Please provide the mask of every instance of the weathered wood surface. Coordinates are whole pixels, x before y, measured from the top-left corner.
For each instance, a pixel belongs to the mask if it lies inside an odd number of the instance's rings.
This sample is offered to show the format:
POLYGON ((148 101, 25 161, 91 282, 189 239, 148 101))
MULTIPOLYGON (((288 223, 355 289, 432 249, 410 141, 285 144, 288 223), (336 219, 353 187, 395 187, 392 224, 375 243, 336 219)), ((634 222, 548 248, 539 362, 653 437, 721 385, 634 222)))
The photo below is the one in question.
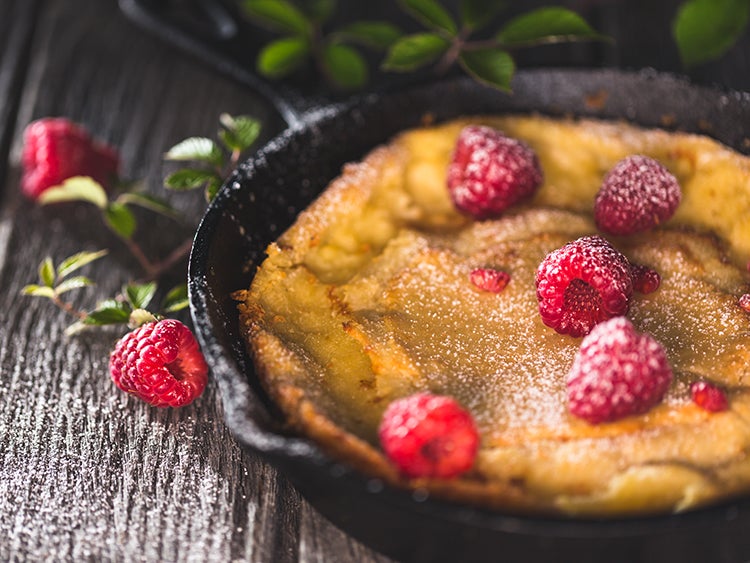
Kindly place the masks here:
MULTIPOLYGON (((22 287, 35 279, 38 262, 47 254, 57 260, 82 249, 112 248, 106 264, 85 271, 95 277, 99 287, 74 294, 78 304, 85 307, 116 292, 122 283, 139 274, 134 263, 85 205, 36 208, 18 196, 18 169, 22 126, 40 116, 62 115, 85 124, 95 135, 121 147, 126 177, 147 179, 150 189, 163 195, 161 154, 174 142, 193 134, 213 135, 219 112, 248 113, 265 119, 271 129, 278 126, 267 104, 241 86, 216 75, 133 27, 119 14, 114 0, 0 0, 0 166, 3 208, 0 231, 0 560, 234 561, 388 561, 354 541, 320 517, 276 471, 238 446, 223 424, 220 400, 213 383, 194 405, 180 410, 156 410, 116 390, 108 377, 108 354, 118 333, 110 331, 65 340, 63 330, 71 321, 45 301, 18 296, 22 287)), ((162 253, 186 236, 167 223, 145 235, 146 245, 162 253)), ((197 220, 204 206, 199 197, 172 198, 197 220)))

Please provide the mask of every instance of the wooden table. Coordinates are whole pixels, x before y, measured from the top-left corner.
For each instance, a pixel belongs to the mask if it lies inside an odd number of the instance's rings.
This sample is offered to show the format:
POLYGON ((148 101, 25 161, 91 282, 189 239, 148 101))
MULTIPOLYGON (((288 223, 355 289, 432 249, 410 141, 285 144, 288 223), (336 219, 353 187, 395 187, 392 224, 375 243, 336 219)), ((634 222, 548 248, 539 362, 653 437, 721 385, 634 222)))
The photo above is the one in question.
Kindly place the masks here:
MULTIPOLYGON (((38 262, 48 255, 57 261, 81 249, 111 248, 107 261, 85 271, 95 277, 99 287, 74 294, 77 305, 91 308, 96 300, 115 294, 123 283, 137 275, 137 265, 86 205, 39 208, 21 198, 18 187, 21 134, 26 123, 43 116, 65 116, 86 125, 93 133, 120 148, 127 177, 145 178, 152 192, 164 195, 162 153, 177 141, 192 135, 214 135, 220 112, 247 113, 271 121, 269 104, 245 88, 212 72, 136 28, 122 16, 113 0, 0 0, 0 172, 3 210, 0 232, 0 560, 280 561, 387 561, 351 539, 318 515, 276 471, 238 446, 223 424, 221 403, 214 383, 194 405, 178 410, 155 409, 117 390, 108 376, 108 354, 119 333, 105 330, 66 339, 62 332, 71 320, 44 300, 20 296, 21 287, 35 280, 38 262)), ((198 194, 171 198, 197 222, 205 206, 198 194)), ((164 237, 164 229, 151 229, 151 239, 168 239, 157 252, 179 243, 190 231, 164 237)))
MULTIPOLYGON (((119 12, 114 0, 0 0, 0 168, 2 215, 0 227, 0 560, 93 560, 385 562, 389 560, 356 542, 318 515, 281 475, 251 453, 241 450, 223 424, 221 401, 213 382, 195 404, 179 410, 155 409, 116 390, 109 378, 107 362, 117 331, 105 330, 66 339, 62 333, 71 320, 44 300, 20 296, 21 287, 35 280, 39 262, 46 255, 58 260, 82 249, 111 248, 105 264, 89 269, 99 286, 73 294, 77 305, 90 309, 96 300, 115 294, 123 283, 139 275, 135 262, 85 204, 40 208, 22 198, 18 189, 21 134, 26 123, 43 116, 65 116, 84 124, 97 136, 120 148, 127 178, 145 178, 150 191, 164 195, 161 183, 165 173, 160 155, 174 143, 190 135, 213 135, 219 113, 251 114, 271 124, 264 137, 278 132, 279 123, 268 102, 243 86, 217 74, 133 26, 119 12)), ((744 44, 707 77, 737 88, 748 88, 744 44)), ((164 254, 192 231, 159 224, 142 235, 152 251, 164 254)), ((604 62, 636 67, 650 61, 641 49, 613 51, 604 62)), ((205 205, 198 194, 171 198, 197 222, 205 205)), ((630 1, 630 10, 648 10, 649 1, 630 1)), ((652 55, 669 66, 675 53, 652 55)), ((625 47, 638 40, 624 36, 625 47)), ((172 277, 181 278, 185 264, 172 277)))

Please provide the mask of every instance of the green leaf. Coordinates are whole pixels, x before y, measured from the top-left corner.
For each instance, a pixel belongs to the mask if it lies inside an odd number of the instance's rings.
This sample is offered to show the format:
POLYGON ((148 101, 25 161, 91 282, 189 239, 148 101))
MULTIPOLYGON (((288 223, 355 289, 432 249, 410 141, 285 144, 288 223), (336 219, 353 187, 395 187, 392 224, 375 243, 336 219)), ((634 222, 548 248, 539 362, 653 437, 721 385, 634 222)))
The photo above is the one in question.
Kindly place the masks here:
POLYGON ((281 78, 288 75, 301 66, 301 65, 309 55, 310 49, 309 43, 306 39, 298 37, 287 37, 269 43, 262 49, 258 55, 256 63, 257 68, 260 73, 265 76, 274 79, 281 78))
POLYGON ((338 87, 342 89, 354 89, 362 87, 366 83, 368 76, 368 71, 366 62, 360 54, 355 50, 348 46, 340 44, 330 44, 324 47, 323 54, 323 61, 327 73, 333 83, 338 87))
POLYGON ((388 22, 382 21, 358 21, 350 24, 338 30, 335 34, 335 38, 345 41, 360 44, 373 49, 382 50, 388 49, 392 45, 403 35, 399 28, 388 22))
POLYGON ((192 137, 182 141, 171 148, 164 156, 164 160, 175 161, 195 161, 204 162, 212 166, 222 166, 224 162, 224 154, 219 147, 213 140, 203 137, 192 137))
POLYGON ((592 39, 603 38, 583 18, 573 11, 559 7, 544 7, 523 14, 509 21, 500 31, 496 37, 504 46, 521 46, 566 41, 574 39, 592 39))
POLYGON ((157 288, 157 284, 154 282, 143 284, 130 284, 124 287, 123 292, 133 309, 142 309, 147 307, 155 295, 157 288))
POLYGON ((128 328, 134 329, 140 326, 149 322, 153 322, 158 320, 156 316, 150 312, 142 308, 138 308, 133 310, 130 315, 128 319, 128 328))
POLYGON ((83 320, 83 324, 90 325, 124 324, 128 322, 131 312, 129 306, 123 303, 112 300, 108 300, 99 304, 97 308, 93 311, 89 312, 83 320))
POLYGON ((119 298, 117 299, 106 299, 99 302, 97 306, 96 310, 103 309, 119 309, 125 313, 125 314, 129 315, 132 310, 131 305, 126 301, 119 298))
POLYGON ((205 191, 205 195, 206 201, 210 203, 214 199, 218 193, 222 183, 218 178, 207 181, 205 191))
POLYGON ((285 33, 300 34, 304 35, 310 33, 310 26, 304 14, 291 3, 285 0, 243 0, 242 6, 246 15, 257 23, 271 30, 285 33))
POLYGON ((490 49, 464 51, 459 58, 459 62, 466 72, 480 82, 501 90, 509 91, 511 80, 515 71, 515 65, 513 59, 507 52, 500 49, 490 49))
POLYGON ((439 35, 431 33, 423 33, 404 37, 396 42, 389 50, 382 66, 384 70, 403 72, 408 72, 430 63, 436 59, 449 48, 449 42, 439 35))
POLYGON ((477 29, 489 23, 502 9, 506 7, 506 3, 500 0, 460 0, 459 8, 462 23, 470 29, 477 29))
POLYGON ((305 12, 314 20, 319 23, 322 23, 330 19, 334 12, 337 4, 336 0, 307 0, 304 5, 305 12))
POLYGON ((64 333, 66 337, 71 337, 76 335, 90 328, 90 326, 83 321, 76 321, 65 329, 64 333))
POLYGON ((189 306, 188 291, 187 284, 181 284, 171 289, 164 298, 161 309, 165 312, 169 313, 178 311, 184 309, 189 306))
POLYGON ((55 296, 55 292, 53 288, 46 286, 42 286, 34 284, 30 284, 22 288, 21 292, 23 295, 27 295, 41 297, 52 298, 55 296))
POLYGON ((201 187, 211 180, 220 178, 217 173, 209 170, 197 169, 181 169, 169 175, 165 180, 165 186, 170 189, 183 191, 201 187))
POLYGON ((177 220, 181 220, 182 218, 179 212, 175 209, 165 200, 149 194, 138 192, 127 192, 122 194, 117 198, 117 202, 124 204, 130 204, 138 206, 177 220))
POLYGON ((67 279, 62 282, 55 288, 55 292, 60 295, 68 291, 80 288, 94 285, 93 281, 88 278, 84 276, 77 276, 67 279))
POLYGON ((435 0, 401 0, 400 2, 404 9, 426 26, 436 30, 445 32, 453 37, 457 32, 457 26, 450 14, 435 0))
POLYGON ((57 268, 57 277, 61 280, 76 270, 106 255, 109 251, 105 250, 101 250, 99 251, 91 252, 85 251, 75 254, 63 260, 57 268))
POLYGON ((38 270, 38 274, 41 284, 45 286, 50 288, 54 286, 55 278, 55 268, 52 260, 50 257, 46 257, 40 264, 38 270))
POLYGON ((689 0, 682 4, 673 22, 672 32, 677 44, 682 61, 687 66, 694 66, 720 57, 731 48, 747 26, 750 4, 747 0, 689 0))
POLYGON ((119 236, 124 239, 130 239, 135 231, 136 225, 136 220, 133 214, 125 205, 115 202, 113 202, 105 209, 104 214, 105 220, 108 226, 119 236))
POLYGON ((42 193, 38 201, 42 204, 48 204, 61 202, 78 201, 83 201, 91 203, 102 209, 107 206, 108 198, 107 194, 103 187, 97 182, 91 178, 86 176, 77 176, 66 179, 61 185, 50 188, 42 193))
POLYGON ((260 121, 248 116, 232 116, 226 113, 222 113, 219 119, 224 128, 219 133, 222 140, 229 150, 234 151, 243 152, 249 148, 257 139, 261 130, 261 125, 260 121))

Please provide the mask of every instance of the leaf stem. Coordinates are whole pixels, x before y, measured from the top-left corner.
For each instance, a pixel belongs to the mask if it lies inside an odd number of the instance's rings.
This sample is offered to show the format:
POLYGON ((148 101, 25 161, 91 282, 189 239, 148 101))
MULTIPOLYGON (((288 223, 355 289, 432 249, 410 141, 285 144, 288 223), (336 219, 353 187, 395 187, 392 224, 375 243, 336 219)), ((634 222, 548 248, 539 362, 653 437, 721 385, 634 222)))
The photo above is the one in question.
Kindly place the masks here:
POLYGON ((133 256, 136 258, 147 277, 147 279, 154 279, 157 268, 147 257, 139 245, 131 238, 123 238, 122 239, 133 256))
POLYGON ((152 269, 149 275, 149 280, 155 280, 159 278, 177 263, 188 255, 192 247, 192 239, 188 238, 177 247, 163 260, 152 265, 152 269))
POLYGON ((70 303, 62 300, 56 293, 51 299, 54 304, 65 313, 77 318, 79 320, 84 320, 88 315, 84 312, 76 308, 70 303))

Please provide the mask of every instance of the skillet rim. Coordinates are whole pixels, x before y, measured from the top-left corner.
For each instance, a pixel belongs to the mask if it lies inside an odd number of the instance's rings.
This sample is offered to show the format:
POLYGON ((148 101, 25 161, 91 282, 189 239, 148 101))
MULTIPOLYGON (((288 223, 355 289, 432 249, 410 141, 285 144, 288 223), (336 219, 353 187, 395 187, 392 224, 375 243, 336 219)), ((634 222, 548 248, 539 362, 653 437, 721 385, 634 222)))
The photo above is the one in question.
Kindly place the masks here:
MULTIPOLYGON (((372 94, 354 98, 346 102, 311 110, 304 115, 302 122, 285 130, 239 166, 226 181, 218 195, 209 206, 196 232, 189 262, 188 281, 191 314, 201 346, 219 386, 227 426, 243 447, 259 453, 284 473, 289 474, 289 465, 298 465, 297 470, 317 472, 317 478, 347 483, 367 495, 377 494, 387 503, 394 503, 399 508, 433 516, 460 524, 515 534, 556 538, 626 537, 647 536, 672 531, 679 527, 693 527, 732 521, 750 512, 750 499, 743 498, 682 513, 632 517, 596 518, 545 517, 508 514, 486 509, 470 507, 432 498, 417 499, 407 491, 378 487, 376 481, 345 467, 325 454, 308 439, 262 428, 263 416, 251 402, 253 391, 249 379, 253 374, 245 373, 234 357, 232 362, 227 356, 239 350, 226 350, 213 333, 208 300, 211 292, 207 275, 211 265, 207 263, 213 236, 239 191, 245 190, 256 174, 306 134, 363 105, 388 103, 388 99, 404 92, 372 94)), ((614 78, 627 81, 647 78, 728 100, 727 104, 740 104, 750 117, 750 94, 692 84, 684 77, 652 70, 628 71, 609 69, 535 69, 517 72, 517 79, 532 79, 546 76, 614 78)), ((644 126, 659 126, 655 124, 644 124, 628 115, 618 116, 644 126)), ((591 113, 592 118, 614 119, 604 113, 591 113)), ((465 83, 470 79, 450 79, 448 84, 465 83)), ((417 85, 409 91, 420 91, 425 85, 417 85)), ((696 132, 697 123, 685 128, 696 132)), ((577 111, 575 117, 587 116, 577 111)), ((243 348, 245 342, 234 342, 243 348)), ((543 113, 550 108, 538 109, 543 113)))

